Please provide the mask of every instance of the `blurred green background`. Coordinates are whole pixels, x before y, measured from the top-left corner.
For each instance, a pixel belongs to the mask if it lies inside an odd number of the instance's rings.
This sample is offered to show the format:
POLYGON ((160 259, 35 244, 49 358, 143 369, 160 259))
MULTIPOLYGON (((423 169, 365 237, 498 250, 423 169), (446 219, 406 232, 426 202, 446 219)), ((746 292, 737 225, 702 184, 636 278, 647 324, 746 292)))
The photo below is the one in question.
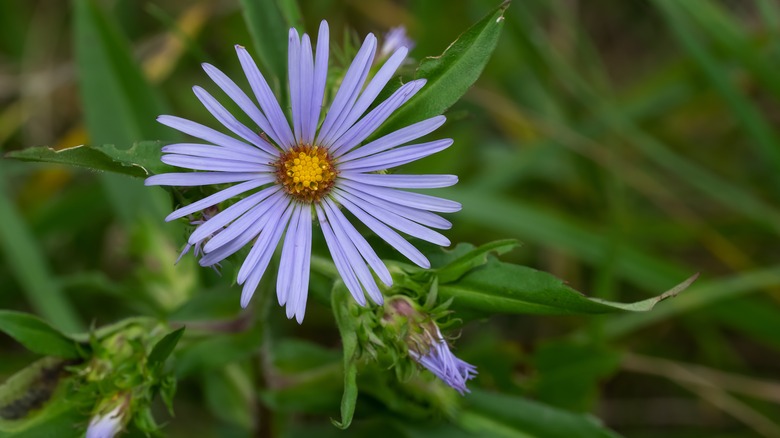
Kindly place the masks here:
MULTIPOLYGON (((498 48, 477 84, 447 113, 449 122, 437 133, 456 140, 449 150, 403 168, 404 173, 458 173, 461 183, 436 194, 463 202, 447 235, 454 242, 482 243, 501 238, 518 238, 524 245, 504 258, 553 273, 589 296, 631 302, 662 292, 697 272, 702 273, 694 287, 649 313, 586 318, 498 316, 464 325, 455 353, 480 368, 472 387, 525 396, 570 411, 591 413, 615 431, 632 437, 780 437, 780 260, 776 244, 780 229, 780 6, 776 0, 522 0, 511 4, 498 48)), ((41 144, 60 148, 86 143, 130 144, 139 140, 174 140, 176 134, 154 123, 155 115, 168 113, 210 124, 211 119, 189 89, 196 84, 214 88, 198 64, 209 61, 237 79, 242 75, 232 45, 253 46, 237 0, 141 2, 129 0, 84 1, 0 1, 0 143, 3 153, 41 144)), ((137 181, 80 170, 1 160, 0 173, 0 308, 32 311, 64 330, 75 331, 140 314, 185 319, 203 308, 240 326, 239 288, 188 258, 174 268, 173 263, 187 235, 182 224, 161 224, 171 206, 162 189, 146 189, 137 181), (189 299, 200 304, 181 309, 189 299)), ((175 414, 164 429, 168 436, 221 436, 253 429, 261 437, 286 424, 303 431, 338 432, 327 422, 338 410, 305 407, 293 396, 256 395, 240 371, 261 348, 262 336, 220 334, 202 349, 223 359, 182 369, 175 414)), ((313 34, 320 19, 328 19, 335 44, 404 23, 417 44, 411 54, 416 60, 439 54, 463 31, 497 5, 495 1, 300 0, 301 24, 313 34)), ((305 339, 319 345, 310 357, 339 363, 339 338, 328 306, 314 299, 302 327, 285 319, 278 308, 269 324, 278 337, 305 339)), ((0 339, 0 380, 25 366, 34 356, 3 335, 0 339)), ((384 409, 369 399, 359 398, 355 424, 384 409)), ((323 406, 340 397, 340 376, 333 388, 318 387, 323 406)))

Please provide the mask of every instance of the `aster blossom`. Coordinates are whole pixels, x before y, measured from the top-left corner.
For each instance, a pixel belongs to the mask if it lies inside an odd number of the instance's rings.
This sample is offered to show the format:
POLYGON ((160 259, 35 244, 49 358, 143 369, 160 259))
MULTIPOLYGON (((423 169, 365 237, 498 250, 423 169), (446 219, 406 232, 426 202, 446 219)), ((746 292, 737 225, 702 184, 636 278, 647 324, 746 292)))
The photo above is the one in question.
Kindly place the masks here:
POLYGON ((466 386, 466 382, 477 375, 476 367, 460 359, 454 355, 436 324, 432 324, 433 328, 425 331, 425 342, 409 346, 409 355, 417 362, 423 366, 448 385, 456 390, 462 395, 469 391, 466 386))
POLYGON ((431 266, 425 256, 397 232, 444 246, 450 241, 434 229, 450 229, 451 223, 437 214, 461 210, 457 202, 403 190, 448 187, 458 182, 455 175, 409 175, 378 173, 442 151, 452 144, 451 138, 409 144, 441 127, 445 116, 432 117, 362 144, 394 112, 426 85, 423 79, 408 82, 369 111, 371 105, 406 57, 408 49, 400 46, 366 84, 377 49, 377 39, 369 33, 348 69, 324 117, 322 113, 328 69, 329 43, 328 24, 321 22, 315 49, 307 33, 301 37, 294 28, 289 31, 288 65, 291 116, 289 121, 250 54, 241 46, 236 46, 238 58, 259 107, 236 83, 212 65, 202 64, 206 74, 258 127, 253 130, 242 123, 201 87, 193 87, 194 93, 212 115, 235 136, 231 136, 189 120, 167 115, 158 117, 158 122, 206 142, 164 145, 162 162, 197 171, 150 176, 146 185, 191 186, 236 183, 170 214, 165 220, 175 220, 233 198, 244 197, 201 224, 191 234, 187 243, 201 249, 203 255, 198 262, 203 266, 213 266, 251 243, 251 249, 238 271, 237 282, 242 285, 241 306, 247 306, 278 245, 283 249, 275 288, 280 305, 285 306, 287 317, 303 320, 307 300, 314 220, 318 222, 337 270, 354 299, 361 305, 367 305, 366 295, 378 305, 384 300, 374 275, 388 288, 393 282, 389 270, 345 215, 346 210, 401 254, 424 269, 431 266))

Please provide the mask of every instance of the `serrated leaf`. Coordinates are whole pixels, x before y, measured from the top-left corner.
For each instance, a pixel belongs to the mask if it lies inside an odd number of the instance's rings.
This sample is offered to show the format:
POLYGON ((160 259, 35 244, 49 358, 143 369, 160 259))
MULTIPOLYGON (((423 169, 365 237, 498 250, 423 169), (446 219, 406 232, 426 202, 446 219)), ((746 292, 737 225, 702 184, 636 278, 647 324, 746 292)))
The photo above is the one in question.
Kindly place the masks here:
POLYGON ((632 303, 621 303, 589 298, 569 287, 561 280, 550 274, 527 267, 492 260, 482 267, 473 270, 465 275, 457 282, 439 286, 439 294, 444 298, 454 297, 453 308, 484 313, 547 314, 600 314, 627 311, 641 312, 650 310, 661 300, 674 296, 686 288, 696 279, 697 274, 663 294, 643 301, 632 303))
POLYGON ((186 327, 182 327, 169 333, 156 343, 148 357, 147 362, 150 368, 158 365, 162 365, 174 350, 182 336, 186 327))
POLYGON ((488 262, 488 256, 492 253, 499 255, 503 254, 515 248, 519 244, 515 239, 507 239, 491 242, 473 249, 455 259, 444 266, 435 270, 439 283, 448 283, 456 280, 469 271, 488 262))
POLYGON ((157 174, 170 171, 174 168, 160 162, 162 142, 155 141, 136 142, 128 149, 120 149, 113 145, 84 145, 58 150, 45 146, 28 148, 8 153, 6 157, 25 161, 42 162, 80 167, 98 171, 103 171, 121 174, 133 177, 144 178, 152 174, 157 174))
POLYGON ((80 357, 75 341, 69 338, 42 320, 30 314, 12 311, 0 310, 0 330, 16 340, 32 352, 43 355, 64 358, 76 358, 80 357))
POLYGON ((344 374, 344 390, 341 403, 341 421, 331 420, 335 426, 344 429, 349 427, 353 418, 358 394, 357 379, 357 349, 358 343, 356 317, 350 312, 351 296, 342 282, 336 282, 331 297, 333 311, 342 341, 344 374))
POLYGON ((496 46, 503 26, 504 13, 511 2, 505 1, 464 33, 439 56, 426 58, 421 62, 416 74, 416 79, 425 78, 428 82, 412 99, 392 115, 371 137, 376 138, 418 121, 441 114, 463 96, 480 75, 496 46))

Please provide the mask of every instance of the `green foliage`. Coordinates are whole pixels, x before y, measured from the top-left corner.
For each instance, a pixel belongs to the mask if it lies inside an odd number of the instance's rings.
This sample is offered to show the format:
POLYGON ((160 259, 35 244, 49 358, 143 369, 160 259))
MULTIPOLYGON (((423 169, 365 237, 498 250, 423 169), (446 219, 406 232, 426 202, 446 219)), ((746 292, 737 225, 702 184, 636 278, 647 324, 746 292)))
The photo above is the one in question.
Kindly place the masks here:
MULTIPOLYGON (((119 407, 128 436, 612 437, 617 436, 776 436, 778 331, 780 274, 773 244, 780 229, 777 116, 780 9, 772 0, 736 4, 711 0, 629 2, 610 0, 597 9, 536 0, 497 5, 497 0, 398 2, 382 0, 340 1, 242 0, 227 10, 208 1, 154 6, 152 18, 130 1, 76 0, 42 6, 41 1, 0 3, 1 87, 0 142, 4 159, 0 166, 0 307, 34 312, 0 311, 0 437, 83 436, 90 419, 119 407), (395 284, 382 290, 386 304, 359 307, 346 291, 316 228, 307 321, 301 326, 285 321, 273 304, 274 274, 268 272, 249 309, 240 309, 234 278, 246 249, 223 263, 219 273, 199 268, 191 253, 174 264, 191 226, 185 219, 164 226, 161 219, 174 208, 202 198, 226 186, 164 190, 144 187, 140 178, 173 170, 160 162, 161 146, 178 135, 154 121, 164 112, 216 126, 190 93, 194 83, 212 87, 197 64, 207 58, 246 90, 232 45, 250 42, 262 71, 287 111, 287 29, 314 31, 322 18, 331 24, 332 67, 325 96, 332 96, 361 36, 370 31, 379 36, 403 21, 417 45, 400 71, 403 79, 427 78, 427 85, 371 137, 447 111, 449 123, 433 135, 456 140, 448 151, 397 170, 401 173, 457 173, 460 183, 432 194, 461 202, 464 210, 448 217, 454 227, 441 232, 458 245, 444 252, 413 241, 431 260, 433 270, 414 268, 381 242, 372 246, 389 267, 395 284), (411 359, 408 352, 436 325, 454 353, 480 370, 464 398, 411 359), (393 302, 412 305, 413 318, 393 314, 393 302), (72 44, 63 43, 63 31, 72 34, 72 44)), ((380 95, 385 97, 402 81, 394 79, 380 95)))
POLYGON ((357 381, 358 363, 358 345, 356 313, 350 310, 354 308, 348 291, 344 285, 336 282, 331 297, 334 316, 341 336, 343 353, 344 377, 344 390, 341 403, 341 421, 332 420, 337 427, 344 429, 348 428, 351 424, 358 395, 357 381))
POLYGON ((32 315, 24 313, 4 310, 0 310, 0 330, 13 338, 34 353, 62 358, 77 358, 81 356, 76 342, 70 339, 44 321, 32 315))
POLYGON ((82 145, 64 149, 56 150, 49 147, 33 147, 9 153, 6 157, 24 161, 43 162, 80 167, 92 170, 110 172, 138 178, 143 178, 153 174, 165 173, 174 169, 160 162, 162 143, 157 141, 137 142, 129 148, 120 149, 113 145, 100 145, 94 146, 82 145))
POLYGON ((427 58, 421 62, 415 75, 416 79, 426 78, 427 84, 410 101, 392 115, 372 137, 378 137, 418 121, 441 114, 461 98, 477 79, 490 58, 497 44, 503 25, 505 12, 509 6, 510 1, 505 1, 481 20, 468 29, 439 56, 427 58))

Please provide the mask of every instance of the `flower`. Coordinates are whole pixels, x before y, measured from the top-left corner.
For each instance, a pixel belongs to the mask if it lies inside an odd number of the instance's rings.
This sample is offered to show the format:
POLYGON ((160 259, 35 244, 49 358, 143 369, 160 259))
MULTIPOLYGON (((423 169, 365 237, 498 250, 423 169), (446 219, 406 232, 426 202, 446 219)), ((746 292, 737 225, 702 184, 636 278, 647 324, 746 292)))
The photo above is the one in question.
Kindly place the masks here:
POLYGON ((437 377, 462 395, 469 391, 466 386, 466 382, 477 375, 476 367, 456 357, 451 351, 448 343, 429 313, 405 296, 397 295, 389 299, 385 305, 382 325, 399 334, 407 352, 412 359, 429 370, 437 377))
POLYGON ((86 432, 86 438, 112 438, 124 429, 126 401, 118 404, 109 412, 93 416, 86 432))
POLYGON ((415 46, 415 42, 407 35, 405 26, 401 25, 390 29, 384 36, 379 56, 381 58, 385 58, 398 49, 404 47, 410 52, 415 46))
POLYGON ((403 84, 389 98, 367 111, 407 55, 407 48, 398 48, 364 87, 377 47, 377 39, 369 33, 348 70, 320 125, 328 66, 328 25, 324 20, 320 26, 315 55, 308 35, 299 36, 296 30, 290 28, 288 58, 292 122, 288 121, 267 82, 244 47, 236 45, 237 56, 260 108, 227 76, 212 65, 202 64, 208 76, 235 102, 259 128, 260 134, 238 121, 211 94, 196 85, 193 89, 197 97, 217 120, 242 140, 186 119, 165 115, 159 117, 158 122, 204 141, 208 144, 179 143, 163 146, 163 163, 199 171, 153 175, 146 180, 146 185, 194 186, 238 183, 172 212, 165 220, 175 220, 243 194, 249 194, 198 226, 187 240, 192 246, 205 241, 201 266, 212 266, 255 240, 236 277, 242 288, 241 305, 246 307, 281 240, 281 260, 276 285, 277 297, 288 317, 303 321, 308 292, 313 220, 318 221, 333 260, 350 293, 359 304, 366 305, 366 294, 379 305, 384 299, 371 271, 388 287, 393 283, 390 272, 368 243, 345 216, 342 207, 407 258, 425 269, 431 266, 424 255, 393 229, 439 245, 449 246, 449 239, 431 228, 450 229, 451 223, 433 212, 454 212, 461 209, 457 202, 403 190, 446 187, 458 182, 455 175, 406 175, 378 173, 425 157, 450 147, 452 139, 407 144, 439 128, 446 119, 442 116, 429 118, 362 144, 387 118, 425 85, 424 78, 403 84))
POLYGON ((462 395, 469 391, 466 386, 466 382, 477 375, 476 367, 460 359, 453 354, 447 342, 443 337, 439 329, 435 324, 431 324, 432 327, 424 332, 427 339, 425 343, 419 344, 413 344, 409 346, 409 355, 417 362, 426 368, 448 385, 456 390, 462 395))

